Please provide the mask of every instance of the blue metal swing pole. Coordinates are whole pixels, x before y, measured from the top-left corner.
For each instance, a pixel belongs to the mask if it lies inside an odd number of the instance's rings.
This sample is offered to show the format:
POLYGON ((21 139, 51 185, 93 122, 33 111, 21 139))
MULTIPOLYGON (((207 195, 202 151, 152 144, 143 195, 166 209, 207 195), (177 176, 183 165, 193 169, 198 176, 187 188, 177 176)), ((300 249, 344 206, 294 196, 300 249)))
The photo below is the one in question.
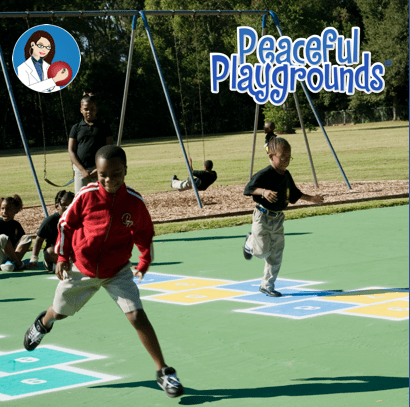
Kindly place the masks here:
POLYGON ((48 213, 46 207, 40 187, 38 181, 33 163, 31 157, 29 150, 28 144, 25 136, 22 124, 18 111, 11 85, 5 63, 4 56, 0 45, 0 60, 4 75, 9 94, 17 123, 22 140, 27 158, 28 158, 34 180, 36 187, 41 203, 45 217, 48 217, 48 213))
POLYGON ((117 146, 121 145, 123 131, 125 115, 126 106, 129 86, 130 76, 131 72, 132 60, 135 36, 135 32, 137 23, 137 19, 140 14, 136 14, 133 18, 132 27, 131 37, 129 51, 127 67, 125 85, 122 106, 121 115, 118 135, 117 146))
MULTIPOLYGON (((306 96, 313 112, 320 127, 324 135, 332 153, 341 172, 345 182, 348 188, 352 189, 348 180, 341 165, 330 141, 320 119, 312 100, 304 83, 300 82, 306 96)), ((270 11, 269 12, 279 32, 280 36, 284 36, 280 26, 278 16, 274 12, 270 11)))
POLYGON ((177 136, 181 147, 186 164, 195 194, 199 206, 202 210, 202 205, 194 179, 191 168, 189 164, 185 149, 182 140, 176 118, 173 109, 167 88, 156 51, 150 31, 146 17, 144 12, 140 11, 141 16, 148 36, 149 41, 156 65, 160 78, 169 109, 172 119, 177 136))
MULTIPOLYGON (((251 179, 253 174, 253 170, 255 153, 256 143, 257 131, 259 115, 259 111, 260 107, 258 103, 256 103, 255 113, 254 126, 253 143, 252 148, 252 152, 251 163, 249 179, 251 179)), ((262 38, 265 34, 266 22, 266 15, 264 15, 262 19, 262 38)))

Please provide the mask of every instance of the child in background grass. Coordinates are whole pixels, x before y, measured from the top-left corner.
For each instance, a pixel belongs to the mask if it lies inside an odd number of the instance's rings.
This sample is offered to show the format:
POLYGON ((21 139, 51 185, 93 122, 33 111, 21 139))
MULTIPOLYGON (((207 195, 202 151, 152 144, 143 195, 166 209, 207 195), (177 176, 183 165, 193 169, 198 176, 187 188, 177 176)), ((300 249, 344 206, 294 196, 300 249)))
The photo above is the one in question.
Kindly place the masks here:
POLYGON ((21 271, 29 267, 28 264, 28 260, 23 262, 22 259, 30 247, 31 241, 31 237, 25 234, 24 230, 19 222, 14 219, 15 215, 22 210, 23 204, 19 195, 15 194, 13 197, 1 198, 0 221, 0 258, 1 270, 6 271, 21 271))
POLYGON ((313 202, 319 204, 323 202, 323 197, 319 195, 312 196, 302 193, 296 186, 287 168, 291 160, 291 146, 284 138, 274 137, 269 141, 268 150, 270 165, 260 171, 253 176, 245 188, 244 195, 251 196, 257 204, 253 214, 252 232, 247 234, 243 253, 246 260, 250 260, 254 255, 265 260, 264 274, 259 291, 271 297, 279 297, 283 295, 275 289, 275 284, 281 265, 284 246, 284 231, 283 224, 285 217, 282 211, 287 207, 289 202, 293 204, 300 199, 313 202))
MULTIPOLYGON (((95 158, 98 182, 88 184, 77 193, 72 203, 60 218, 56 250, 59 256, 55 272, 60 281, 56 289, 53 305, 39 315, 25 334, 24 345, 27 350, 32 351, 39 345, 43 337, 51 331, 54 323, 78 312, 100 288, 104 287, 123 312, 136 331, 142 343, 154 361, 157 371, 157 382, 170 398, 183 395, 184 390, 176 375, 175 369, 166 366, 156 334, 142 306, 138 288, 133 279, 134 275, 142 278, 150 266, 153 255, 152 242, 154 234, 153 223, 141 195, 123 183, 127 172, 126 155, 122 148, 110 145, 100 148, 97 152, 95 158), (136 270, 132 271, 130 260, 134 244, 141 253, 136 270)), ((109 329, 109 322, 105 321, 103 331, 96 339, 95 345, 104 337, 104 330, 109 329)), ((96 314, 95 318, 106 320, 104 315, 96 314)), ((124 349, 124 354, 129 353, 129 349, 124 349)))
POLYGON ((38 267, 38 256, 45 239, 46 241, 46 245, 43 252, 44 258, 44 266, 49 272, 53 272, 55 270, 55 266, 57 262, 58 256, 54 251, 54 247, 57 239, 58 231, 58 222, 61 216, 74 199, 74 193, 62 190, 57 193, 55 200, 55 206, 57 210, 54 214, 47 217, 42 223, 37 233, 37 235, 33 245, 32 255, 30 261, 34 267, 38 267))

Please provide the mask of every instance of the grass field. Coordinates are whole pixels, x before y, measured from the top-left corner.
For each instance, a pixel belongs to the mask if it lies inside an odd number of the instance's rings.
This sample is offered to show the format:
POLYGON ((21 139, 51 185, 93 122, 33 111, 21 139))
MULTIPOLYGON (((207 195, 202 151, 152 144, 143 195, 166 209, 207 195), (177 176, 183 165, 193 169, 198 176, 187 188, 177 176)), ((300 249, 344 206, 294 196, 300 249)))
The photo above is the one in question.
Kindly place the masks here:
MULTIPOLYGON (((408 180, 409 149, 409 122, 400 121, 363 124, 325 128, 349 181, 408 180)), ((170 178, 174 174, 184 177, 187 173, 181 149, 176 137, 173 133, 169 138, 153 139, 145 139, 124 143, 128 158, 128 174, 125 182, 143 194, 170 190, 170 178)), ((214 161, 214 169, 219 173, 216 185, 230 185, 246 183, 249 177, 253 132, 231 134, 215 134, 205 136, 205 146, 206 158, 214 161)), ((22 197, 25 206, 40 204, 28 161, 23 150, 0 151, 0 171, 4 175, 0 184, 0 196, 8 196, 17 193, 22 197)), ((318 181, 344 181, 322 132, 318 130, 307 134, 317 175, 318 181)), ((302 132, 298 129, 296 134, 282 136, 290 142, 294 159, 289 168, 296 182, 312 182, 313 178, 302 132)), ((64 184, 72 178, 72 170, 66 147, 47 149, 47 177, 56 184, 64 184)), ((58 189, 49 185, 43 181, 44 162, 43 148, 31 149, 32 158, 46 203, 52 202, 58 189)), ((193 159, 194 169, 201 169, 203 158, 203 143, 201 137, 191 137, 186 148, 187 152, 193 159)), ((263 148, 264 133, 258 132, 255 158, 254 173, 267 165, 267 158, 263 148)), ((73 189, 73 185, 65 189, 73 189)))

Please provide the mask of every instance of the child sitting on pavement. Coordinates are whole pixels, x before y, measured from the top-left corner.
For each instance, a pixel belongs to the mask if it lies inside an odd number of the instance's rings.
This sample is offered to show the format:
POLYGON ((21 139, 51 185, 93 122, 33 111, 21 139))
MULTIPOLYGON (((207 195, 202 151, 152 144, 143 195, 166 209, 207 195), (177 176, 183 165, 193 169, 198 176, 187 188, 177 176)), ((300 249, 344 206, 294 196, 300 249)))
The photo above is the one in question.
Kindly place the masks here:
POLYGON ((37 235, 33 245, 32 255, 30 261, 34 267, 38 267, 38 256, 45 239, 46 241, 46 245, 43 254, 43 261, 45 269, 50 272, 54 272, 57 261, 59 255, 54 252, 54 247, 57 239, 58 231, 58 222, 61 216, 74 199, 74 193, 63 190, 58 192, 55 198, 55 206, 57 210, 54 214, 47 217, 42 223, 37 233, 37 235))
POLYGON ((55 272, 60 281, 56 289, 53 305, 39 315, 25 334, 24 345, 27 350, 32 351, 39 345, 45 334, 50 332, 55 322, 73 315, 82 308, 100 288, 104 287, 113 300, 117 303, 135 329, 142 343, 154 361, 157 371, 157 382, 170 398, 183 395, 184 390, 176 375, 176 370, 166 365, 156 334, 142 306, 138 288, 133 279, 134 275, 142 278, 150 266, 153 256, 152 241, 154 234, 153 223, 141 195, 125 184, 124 180, 127 173, 126 156, 123 148, 109 145, 99 149, 96 154, 96 163, 98 182, 90 183, 77 193, 72 203, 60 218, 56 250, 59 256, 55 272), (141 253, 137 268, 132 272, 130 260, 134 243, 141 253))
MULTIPOLYGON (((217 178, 217 173, 212 170, 213 166, 213 162, 210 160, 206 160, 204 163, 204 171, 193 170, 192 163, 192 159, 190 156, 188 160, 191 168, 192 173, 195 178, 194 181, 198 190, 202 191, 206 190, 209 186, 215 182, 217 178)), ((179 180, 175 174, 171 181, 171 187, 182 191, 192 188, 192 183, 190 178, 182 181, 179 180)))
POLYGON ((1 198, 0 237, 0 267, 2 271, 22 271, 30 267, 28 263, 29 260, 22 261, 22 259, 28 250, 32 240, 30 236, 25 234, 25 232, 20 223, 14 219, 15 215, 22 210, 23 204, 19 195, 15 194, 13 197, 1 198))
POLYGON ((252 196, 257 205, 253 213, 252 231, 247 235, 243 252, 245 259, 250 260, 254 255, 265 260, 264 273, 259 291, 271 297, 279 297, 283 295, 275 289, 275 284, 282 261, 282 255, 284 247, 284 231, 283 224, 285 217, 282 211, 287 207, 289 202, 293 204, 301 199, 319 204, 323 202, 323 197, 319 195, 312 196, 302 193, 296 186, 287 168, 291 160, 291 146, 284 138, 276 137, 269 141, 268 149, 270 165, 255 174, 246 186, 243 195, 252 196))

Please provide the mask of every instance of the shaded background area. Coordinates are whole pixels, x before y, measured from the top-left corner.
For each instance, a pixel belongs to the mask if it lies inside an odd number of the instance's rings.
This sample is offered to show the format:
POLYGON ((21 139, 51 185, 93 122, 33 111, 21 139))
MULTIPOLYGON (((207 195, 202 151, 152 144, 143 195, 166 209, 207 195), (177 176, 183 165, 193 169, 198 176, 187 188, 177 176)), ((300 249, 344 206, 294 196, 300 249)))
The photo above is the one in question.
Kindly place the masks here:
MULTIPOLYGON (((100 115, 110 124, 115 135, 118 131, 127 60, 132 17, 57 18, 0 19, 1 43, 16 99, 27 137, 31 146, 42 146, 44 125, 47 147, 66 143, 65 120, 67 129, 80 120, 79 103, 83 91, 93 90, 100 98, 100 115), (38 93, 29 90, 19 81, 12 68, 12 53, 16 41, 29 27, 53 23, 72 33, 80 48, 82 57, 81 70, 71 85, 61 93, 63 106, 58 93, 41 94, 41 108, 38 93)), ((359 123, 364 114, 371 118, 375 108, 391 109, 393 119, 408 120, 408 2, 404 0, 375 1, 365 0, 328 1, 288 0, 218 1, 208 0, 204 2, 167 0, 109 1, 102 4, 93 0, 65 2, 36 0, 30 4, 30 11, 121 9, 147 10, 202 9, 273 10, 279 17, 284 34, 294 40, 320 34, 326 26, 333 26, 346 38, 351 38, 351 26, 361 27, 361 51, 372 51, 372 63, 392 60, 385 74, 386 89, 380 94, 357 93, 353 96, 324 92, 311 95, 323 121, 330 112, 354 109, 359 123)), ((253 130, 255 104, 248 95, 230 91, 227 82, 221 83, 219 94, 211 94, 209 80, 209 53, 217 52, 229 55, 236 51, 236 26, 253 26, 261 36, 261 16, 198 17, 175 17, 149 16, 148 20, 182 134, 201 134, 200 103, 205 134, 253 130), (181 87, 179 83, 175 42, 177 46, 181 87), (201 84, 201 103, 198 93, 201 84)), ((138 19, 124 133, 124 139, 153 138, 175 134, 142 21, 138 19)), ((0 115, 0 149, 21 147, 21 142, 5 83, 0 80, 0 97, 2 108, 0 115)), ((293 98, 289 97, 282 107, 266 104, 260 117, 259 129, 265 117, 291 129, 298 124, 293 98)), ((298 94, 306 126, 313 127, 316 122, 300 87, 298 94)), ((26 11, 27 3, 21 0, 3 0, 2 11, 26 11)), ((278 37, 278 32, 269 18, 266 33, 278 37)), ((247 59, 252 63, 257 62, 254 54, 247 59)), ((331 52, 331 63, 337 62, 331 52)))

